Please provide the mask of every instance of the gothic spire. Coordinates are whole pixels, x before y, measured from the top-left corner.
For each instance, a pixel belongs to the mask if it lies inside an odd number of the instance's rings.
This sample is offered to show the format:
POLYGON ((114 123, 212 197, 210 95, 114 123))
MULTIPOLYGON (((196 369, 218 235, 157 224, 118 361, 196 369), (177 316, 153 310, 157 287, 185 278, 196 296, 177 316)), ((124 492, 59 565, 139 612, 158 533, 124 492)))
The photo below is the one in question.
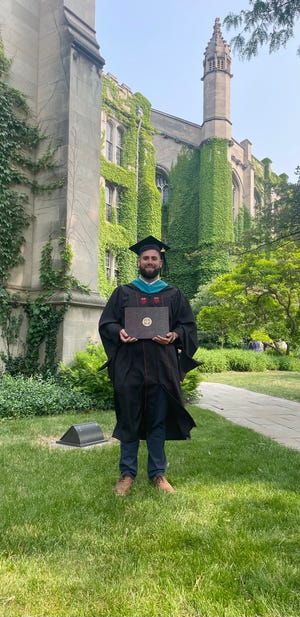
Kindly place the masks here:
POLYGON ((204 56, 204 75, 208 72, 214 70, 220 70, 225 71, 230 73, 231 65, 230 47, 222 36, 220 19, 216 17, 214 27, 213 34, 206 48, 204 56))
POLYGON ((231 59, 229 46, 222 36, 220 18, 215 19, 213 34, 207 46, 204 54, 203 95, 203 122, 202 139, 205 140, 211 137, 215 137, 231 139, 230 103, 231 59))

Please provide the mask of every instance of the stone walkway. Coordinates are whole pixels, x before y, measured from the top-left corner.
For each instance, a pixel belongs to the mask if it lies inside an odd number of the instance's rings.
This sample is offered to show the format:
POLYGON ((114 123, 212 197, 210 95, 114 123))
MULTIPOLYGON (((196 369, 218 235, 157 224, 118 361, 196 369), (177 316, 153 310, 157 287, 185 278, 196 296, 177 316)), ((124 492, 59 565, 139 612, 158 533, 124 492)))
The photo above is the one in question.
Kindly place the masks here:
POLYGON ((300 403, 249 391, 244 389, 221 384, 204 382, 198 387, 202 395, 198 404, 202 408, 211 410, 231 421, 242 426, 246 427, 271 438, 283 445, 300 451, 300 403))

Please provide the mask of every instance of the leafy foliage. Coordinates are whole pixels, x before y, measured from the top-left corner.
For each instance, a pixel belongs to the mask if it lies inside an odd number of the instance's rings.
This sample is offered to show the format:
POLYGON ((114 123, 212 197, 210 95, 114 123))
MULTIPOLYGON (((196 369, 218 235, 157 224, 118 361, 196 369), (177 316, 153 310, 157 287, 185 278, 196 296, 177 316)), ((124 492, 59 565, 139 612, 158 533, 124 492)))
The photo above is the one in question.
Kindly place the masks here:
POLYGON ((72 297, 72 290, 77 289, 88 294, 88 288, 80 284, 70 272, 72 260, 72 249, 62 236, 58 241, 60 259, 58 267, 54 268, 53 263, 53 244, 50 238, 43 248, 41 258, 40 280, 44 288, 34 301, 29 299, 22 304, 27 320, 26 338, 23 345, 23 350, 21 354, 15 355, 13 346, 18 340, 23 317, 20 307, 20 299, 16 294, 13 298, 4 288, 2 292, 2 299, 0 315, 0 321, 2 332, 2 338, 6 346, 6 353, 2 352, 0 356, 4 363, 7 371, 13 375, 20 374, 29 375, 40 374, 45 376, 55 374, 57 369, 57 338, 58 330, 69 307, 72 297), (53 294, 58 291, 66 293, 59 303, 53 300, 53 294), (41 344, 45 344, 44 359, 40 359, 41 344))
POLYGON ((191 403, 197 400, 198 394, 198 387, 202 381, 202 377, 199 371, 198 367, 197 367, 186 374, 184 379, 182 383, 181 382, 181 387, 183 399, 186 403, 191 403))
MULTIPOLYGON (((113 388, 106 368, 100 370, 107 360, 103 346, 99 344, 90 343, 84 351, 77 352, 72 363, 67 366, 61 363, 58 377, 61 383, 91 396, 97 403, 98 409, 108 409, 114 407, 113 396, 113 388)), ((197 394, 197 388, 201 380, 201 376, 197 368, 187 374, 182 384, 182 392, 185 401, 192 401, 197 394)))
POLYGON ((246 234, 252 229, 253 223, 250 212, 247 206, 243 205, 240 210, 234 222, 234 231, 235 243, 243 245, 246 234))
POLYGON ((242 29, 231 41, 235 50, 243 57, 247 59, 257 55, 259 48, 268 43, 270 53, 276 51, 281 47, 285 47, 289 39, 294 36, 294 29, 295 23, 300 16, 300 0, 250 0, 250 9, 244 9, 238 14, 231 13, 225 17, 224 24, 229 28, 242 29))
POLYGON ((238 337, 240 341, 252 338, 253 331, 257 329, 263 330, 273 342, 284 340, 287 344, 287 352, 298 347, 300 342, 300 251, 297 245, 290 242, 279 247, 268 255, 249 253, 243 256, 237 266, 230 273, 216 279, 208 289, 214 294, 210 306, 202 306, 197 318, 199 329, 211 331, 221 340, 229 340, 238 337))
POLYGON ((2 80, 2 75, 9 70, 11 63, 6 57, 0 40, 0 107, 1 111, 0 120, 0 268, 0 283, 5 284, 12 268, 23 262, 20 250, 24 242, 24 232, 32 218, 26 209, 29 199, 30 192, 49 191, 62 185, 62 179, 54 180, 48 183, 40 183, 37 176, 40 170, 56 169, 54 155, 56 150, 48 146, 45 154, 37 158, 37 148, 45 138, 38 126, 30 122, 30 110, 25 97, 22 93, 2 80))
POLYGON ((198 244, 199 195, 199 187, 198 183, 200 163, 199 149, 193 150, 185 148, 177 158, 176 164, 171 168, 169 178, 169 196, 165 209, 164 232, 172 249, 167 257, 169 270, 168 279, 171 283, 177 286, 189 297, 193 295, 198 285, 197 259, 194 254, 198 244))
POLYGON ((103 346, 99 344, 90 343, 85 350, 77 352, 74 359, 68 367, 62 363, 60 369, 58 377, 62 383, 71 387, 76 390, 87 394, 97 401, 97 407, 100 409, 107 409, 113 407, 113 391, 112 384, 109 378, 106 368, 100 371, 100 367, 105 363, 107 359, 103 346))
POLYGON ((282 356, 275 353, 261 352, 257 352, 249 350, 235 349, 210 349, 200 348, 196 351, 195 358, 203 363, 198 370, 202 373, 219 373, 231 371, 240 372, 260 372, 276 370, 285 371, 291 371, 300 372, 300 359, 290 356, 282 356))
POLYGON ((99 287, 104 297, 108 297, 113 290, 117 283, 125 283, 136 276, 136 260, 128 250, 129 245, 134 244, 136 240, 151 234, 160 238, 161 230, 161 212, 160 195, 156 187, 155 178, 155 158, 152 137, 153 130, 150 121, 151 106, 148 100, 139 93, 131 94, 124 99, 124 92, 120 93, 120 87, 108 76, 104 75, 102 81, 102 106, 108 117, 114 116, 124 129, 122 140, 122 154, 121 165, 116 164, 101 156, 101 173, 107 183, 117 189, 119 197, 119 217, 117 221, 116 208, 114 208, 111 222, 106 220, 105 190, 102 186, 100 194, 100 226, 99 249, 99 287), (116 258, 118 274, 118 282, 116 276, 109 280, 106 275, 106 252, 111 252, 116 258), (142 121, 139 128, 139 120, 136 112, 139 107, 143 110, 142 121))
POLYGON ((300 246, 300 166, 298 166, 296 170, 297 179, 296 183, 280 182, 275 186, 278 197, 274 204, 272 227, 276 238, 278 242, 285 241, 288 239, 292 240, 300 246))
POLYGON ((43 380, 40 378, 28 378, 19 375, 14 377, 5 373, 0 375, 0 418, 12 418, 33 416, 56 415, 65 413, 72 410, 87 411, 95 407, 95 403, 92 398, 83 393, 58 385, 50 380, 43 380))
POLYGON ((228 158, 228 140, 214 138, 208 140, 202 145, 200 153, 199 200, 199 242, 198 261, 199 281, 202 285, 230 269, 229 253, 233 240, 232 193, 232 170, 228 158))
POLYGON ((49 192, 63 185, 63 178, 53 178, 53 172, 57 167, 55 156, 56 149, 48 145, 43 154, 38 154, 38 148, 46 138, 37 125, 31 122, 29 106, 23 94, 2 80, 2 76, 10 69, 11 63, 5 56, 2 44, 0 43, 0 172, 0 317, 1 336, 6 350, 0 354, 7 370, 12 374, 23 373, 29 375, 39 372, 54 373, 57 365, 56 350, 58 329, 70 304, 71 290, 75 288, 87 292, 87 288, 81 285, 71 274, 72 251, 64 236, 57 239, 59 255, 59 265, 54 267, 52 238, 44 246, 41 256, 40 279, 42 291, 33 301, 31 297, 22 298, 16 294, 11 294, 7 283, 12 269, 23 261, 21 249, 25 241, 24 233, 31 220, 31 215, 27 210, 30 193, 49 192), (20 342, 20 330, 25 314, 27 321, 27 334, 20 355, 14 355, 16 344, 20 342), (56 290, 66 295, 60 306, 53 302, 53 294, 56 290), (38 174, 42 171, 51 172, 51 181, 40 182, 38 174), (39 360, 41 345, 45 343, 45 358, 41 365, 39 360))

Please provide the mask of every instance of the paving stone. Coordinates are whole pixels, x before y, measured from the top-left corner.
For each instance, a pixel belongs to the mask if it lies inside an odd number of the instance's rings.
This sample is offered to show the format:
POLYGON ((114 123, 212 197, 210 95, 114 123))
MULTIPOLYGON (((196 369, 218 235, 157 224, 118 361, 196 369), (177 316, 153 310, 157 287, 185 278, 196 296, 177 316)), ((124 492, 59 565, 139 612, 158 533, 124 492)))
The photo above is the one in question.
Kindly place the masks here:
POLYGON ((244 389, 222 384, 202 382, 199 388, 201 396, 199 406, 204 409, 209 409, 215 412, 236 424, 248 428, 273 439, 279 443, 300 451, 300 403, 249 391, 244 389))

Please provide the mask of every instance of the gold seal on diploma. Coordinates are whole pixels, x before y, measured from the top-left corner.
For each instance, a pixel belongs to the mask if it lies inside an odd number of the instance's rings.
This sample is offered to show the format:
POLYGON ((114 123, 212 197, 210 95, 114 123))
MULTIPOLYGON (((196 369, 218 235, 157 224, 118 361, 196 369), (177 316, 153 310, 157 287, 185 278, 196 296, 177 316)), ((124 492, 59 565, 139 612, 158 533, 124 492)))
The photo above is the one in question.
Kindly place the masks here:
POLYGON ((143 318, 142 322, 143 326, 148 327, 152 325, 152 319, 149 317, 147 316, 143 318))

